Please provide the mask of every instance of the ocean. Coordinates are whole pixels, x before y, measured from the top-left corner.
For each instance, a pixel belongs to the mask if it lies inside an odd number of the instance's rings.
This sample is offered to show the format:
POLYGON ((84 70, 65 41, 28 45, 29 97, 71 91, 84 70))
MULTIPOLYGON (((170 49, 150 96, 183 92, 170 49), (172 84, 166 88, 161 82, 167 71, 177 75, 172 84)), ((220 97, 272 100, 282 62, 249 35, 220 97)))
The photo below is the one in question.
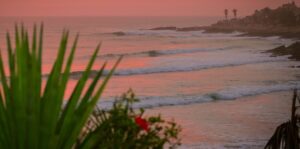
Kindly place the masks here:
POLYGON ((148 29, 159 27, 169 26, 184 27, 209 25, 221 18, 213 17, 47 17, 43 18, 35 17, 20 18, 14 17, 0 18, 0 37, 1 49, 5 51, 5 34, 8 30, 13 33, 14 23, 22 23, 31 30, 33 24, 43 22, 45 26, 44 58, 43 74, 48 74, 54 61, 63 29, 69 29, 70 35, 69 48, 76 34, 81 34, 75 60, 72 68, 73 76, 69 86, 71 92, 78 77, 85 67, 98 42, 102 43, 101 50, 93 70, 98 70, 103 62, 108 61, 111 65, 119 56, 124 55, 123 60, 119 66, 103 97, 102 106, 109 104, 109 100, 119 96, 130 88, 141 98, 142 102, 137 105, 141 107, 152 107, 170 105, 190 104, 200 102, 208 102, 214 100, 225 100, 271 92, 288 90, 299 87, 298 76, 298 70, 290 67, 297 65, 294 61, 289 61, 287 57, 270 57, 271 54, 263 52, 281 45, 290 45, 294 40, 275 37, 244 37, 238 32, 229 34, 215 33, 206 33, 199 31, 182 32, 161 30, 156 31, 148 29))
POLYGON ((270 37, 255 37, 239 36, 243 33, 236 32, 228 34, 218 33, 206 33, 202 31, 194 31, 186 32, 159 30, 148 30, 152 28, 169 26, 184 27, 209 25, 222 18, 215 17, 27 17, 23 18, 13 17, 0 17, 0 48, 4 53, 6 49, 5 42, 5 33, 9 30, 12 34, 15 23, 23 22, 25 26, 31 28, 33 24, 43 22, 45 27, 43 73, 46 79, 56 55, 62 30, 67 28, 70 32, 70 48, 75 36, 79 32, 80 37, 74 64, 72 68, 72 78, 69 83, 67 92, 65 96, 66 100, 78 80, 78 76, 83 71, 93 51, 99 42, 103 43, 93 70, 99 69, 104 61, 108 61, 110 68, 119 56, 124 55, 123 59, 105 91, 99 104, 103 108, 109 108, 115 98, 131 88, 142 101, 134 106, 139 107, 150 108, 179 105, 186 105, 224 100, 230 100, 268 93, 284 91, 289 91, 295 88, 300 88, 300 83, 299 79, 300 73, 298 69, 294 67, 300 65, 296 62, 289 60, 287 56, 272 57, 270 53, 264 53, 264 51, 283 45, 289 45, 296 40, 290 39, 284 39, 276 36, 270 37))

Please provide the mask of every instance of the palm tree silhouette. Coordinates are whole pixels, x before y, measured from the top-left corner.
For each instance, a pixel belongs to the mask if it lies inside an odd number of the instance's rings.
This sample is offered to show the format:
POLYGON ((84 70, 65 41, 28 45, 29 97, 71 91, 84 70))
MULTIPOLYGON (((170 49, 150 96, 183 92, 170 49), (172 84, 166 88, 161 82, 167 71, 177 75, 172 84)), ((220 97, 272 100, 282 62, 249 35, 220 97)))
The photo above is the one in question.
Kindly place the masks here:
POLYGON ((237 9, 233 9, 233 11, 232 9, 234 17, 236 20, 237 16, 237 9))
POLYGON ((226 21, 228 18, 228 9, 226 9, 224 11, 226 21))

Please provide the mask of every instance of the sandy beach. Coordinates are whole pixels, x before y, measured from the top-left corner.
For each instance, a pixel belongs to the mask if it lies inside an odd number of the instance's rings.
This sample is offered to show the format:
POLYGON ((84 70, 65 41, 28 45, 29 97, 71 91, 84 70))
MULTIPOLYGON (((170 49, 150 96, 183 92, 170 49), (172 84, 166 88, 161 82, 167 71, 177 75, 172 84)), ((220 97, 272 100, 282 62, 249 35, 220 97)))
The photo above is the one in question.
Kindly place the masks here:
POLYGON ((150 109, 147 114, 156 114, 161 113, 165 118, 174 119, 181 125, 183 129, 181 134, 183 146, 179 148, 216 148, 235 149, 239 148, 246 149, 259 149, 263 148, 267 141, 271 136, 278 125, 288 120, 290 115, 290 110, 292 94, 292 90, 287 92, 278 92, 247 97, 235 100, 223 101, 219 101, 207 103, 189 105, 165 107, 150 109))

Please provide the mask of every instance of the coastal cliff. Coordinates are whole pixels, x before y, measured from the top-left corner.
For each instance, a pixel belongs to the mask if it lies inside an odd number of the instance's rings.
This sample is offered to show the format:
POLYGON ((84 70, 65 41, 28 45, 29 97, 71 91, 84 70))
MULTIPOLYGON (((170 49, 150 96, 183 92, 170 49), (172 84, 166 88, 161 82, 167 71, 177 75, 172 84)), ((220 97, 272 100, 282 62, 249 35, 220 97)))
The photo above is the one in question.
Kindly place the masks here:
POLYGON ((300 38, 300 8, 293 2, 291 3, 285 4, 275 9, 271 9, 267 7, 263 9, 255 11, 253 15, 247 16, 243 18, 238 19, 224 20, 218 22, 206 28, 206 32, 229 32, 238 31, 243 32, 247 35, 262 36, 279 36, 289 38, 300 38))
POLYGON ((267 7, 263 9, 255 11, 252 15, 241 18, 225 19, 213 24, 209 26, 201 26, 178 28, 173 26, 167 27, 160 27, 150 29, 152 30, 162 30, 185 31, 204 31, 208 33, 231 33, 236 31, 243 32, 245 36, 280 36, 286 38, 296 38, 300 39, 300 8, 294 2, 285 4, 275 9, 271 9, 267 7))

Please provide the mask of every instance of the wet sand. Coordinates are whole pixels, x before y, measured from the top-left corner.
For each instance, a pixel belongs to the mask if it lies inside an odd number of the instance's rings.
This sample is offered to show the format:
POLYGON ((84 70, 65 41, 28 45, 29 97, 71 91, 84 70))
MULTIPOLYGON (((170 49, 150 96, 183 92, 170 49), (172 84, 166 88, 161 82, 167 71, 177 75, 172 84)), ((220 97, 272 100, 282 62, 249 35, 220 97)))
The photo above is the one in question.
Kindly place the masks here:
POLYGON ((175 121, 182 125, 183 130, 181 136, 183 145, 179 148, 226 148, 224 149, 233 148, 245 148, 258 149, 263 148, 267 141, 271 136, 278 125, 288 120, 290 115, 290 110, 292 94, 292 90, 288 92, 278 92, 254 96, 242 98, 241 99, 226 101, 220 101, 198 104, 178 106, 165 107, 149 109, 146 114, 156 114, 161 113, 164 118, 171 119, 175 119, 175 121))

